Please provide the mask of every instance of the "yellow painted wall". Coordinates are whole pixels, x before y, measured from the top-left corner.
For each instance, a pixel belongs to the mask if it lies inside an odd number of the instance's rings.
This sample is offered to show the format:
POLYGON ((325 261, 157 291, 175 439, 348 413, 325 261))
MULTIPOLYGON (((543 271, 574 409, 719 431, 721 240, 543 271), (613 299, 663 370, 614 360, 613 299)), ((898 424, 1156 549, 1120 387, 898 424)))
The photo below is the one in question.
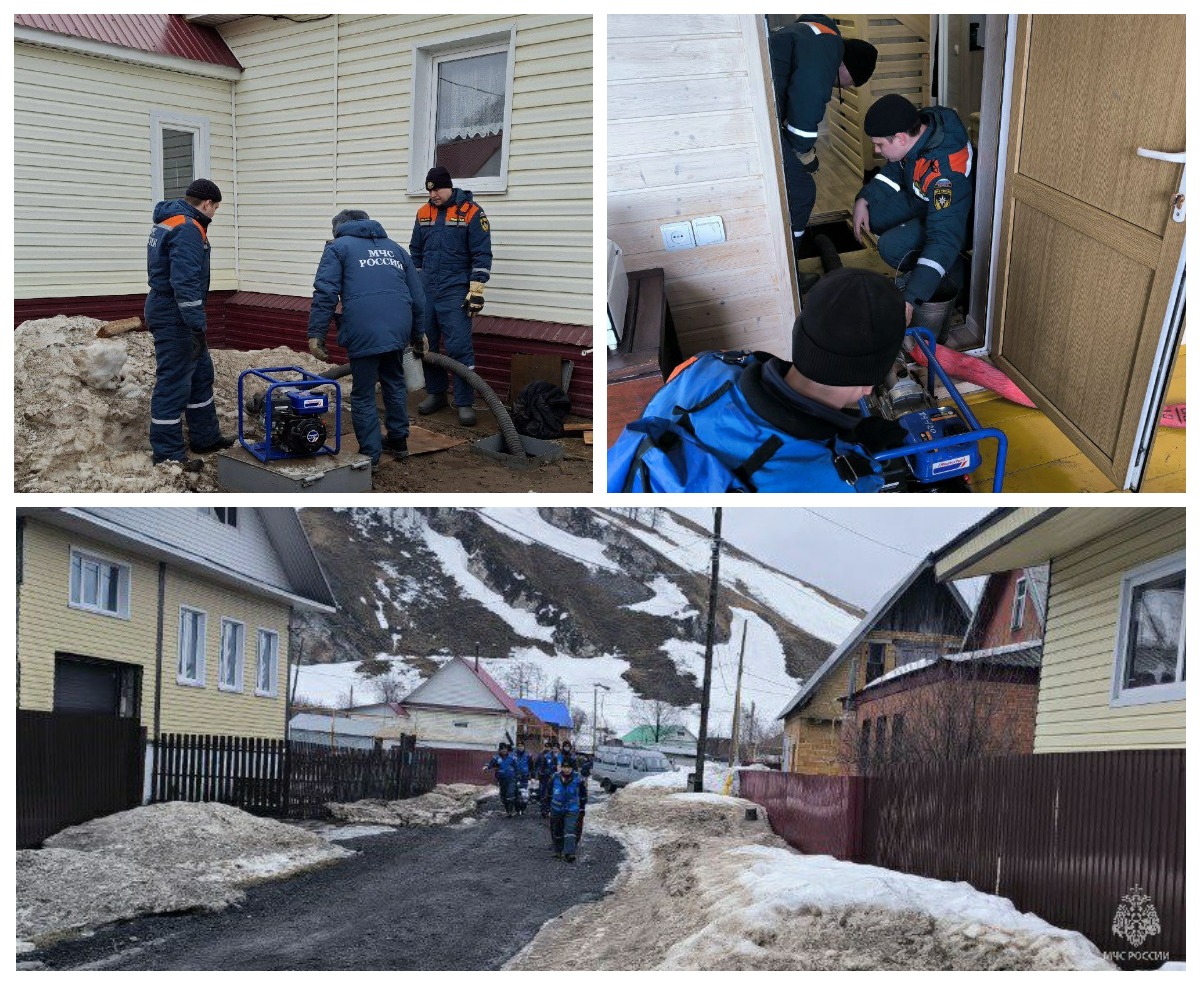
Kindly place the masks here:
POLYGON ((1184 508, 1155 509, 1124 527, 1052 561, 1048 616, 1044 645, 1034 747, 1034 753, 1095 750, 1185 747, 1185 701, 1116 707, 1109 705, 1115 668, 1121 574, 1185 548, 1184 508))
MULTIPOLYGON (((158 573, 156 561, 130 556, 32 519, 26 521, 24 540, 24 571, 18 620, 19 708, 48 711, 53 707, 54 654, 56 650, 142 665, 142 724, 152 731, 154 716, 158 573), (68 607, 71 544, 130 566, 130 616, 128 620, 68 607)), ((288 605, 233 590, 168 566, 165 597, 161 727, 163 731, 284 738, 286 701, 288 605), (205 687, 181 686, 177 681, 179 607, 183 603, 207 612, 205 687), (217 676, 221 616, 233 617, 245 624, 245 678, 241 693, 218 691, 217 676), (274 697, 260 697, 253 692, 257 658, 257 628, 274 629, 279 635, 278 687, 274 697)))

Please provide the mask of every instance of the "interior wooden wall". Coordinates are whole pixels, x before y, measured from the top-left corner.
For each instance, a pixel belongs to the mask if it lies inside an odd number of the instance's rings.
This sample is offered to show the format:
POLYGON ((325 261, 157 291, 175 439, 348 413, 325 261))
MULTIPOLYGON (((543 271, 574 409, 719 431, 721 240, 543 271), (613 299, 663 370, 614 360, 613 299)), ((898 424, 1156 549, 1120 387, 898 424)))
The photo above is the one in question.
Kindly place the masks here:
POLYGON ((712 348, 760 348, 787 356, 796 307, 785 218, 786 208, 778 167, 778 137, 765 57, 765 29, 761 15, 615 15, 608 17, 608 236, 624 250, 627 269, 664 268, 668 299, 685 355, 712 348), (670 253, 662 248, 660 224, 712 215, 723 217, 726 243, 670 253))

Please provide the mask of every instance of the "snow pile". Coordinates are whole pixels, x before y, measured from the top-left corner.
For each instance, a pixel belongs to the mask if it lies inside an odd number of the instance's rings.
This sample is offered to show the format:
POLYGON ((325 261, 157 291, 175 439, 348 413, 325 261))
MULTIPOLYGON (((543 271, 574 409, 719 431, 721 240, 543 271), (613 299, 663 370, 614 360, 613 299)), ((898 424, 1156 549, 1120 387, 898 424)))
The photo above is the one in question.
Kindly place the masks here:
MULTIPOLYGON (((95 333, 103 322, 92 318, 60 316, 23 322, 14 332, 15 488, 23 492, 162 492, 215 491, 217 467, 211 457, 200 474, 186 474, 177 463, 152 464, 148 440, 151 396, 155 374, 153 339, 148 332, 137 332, 107 340, 96 340, 95 333)), ((311 366, 311 357, 286 348, 255 351, 211 350, 216 375, 215 395, 222 432, 229 434, 237 430, 237 378, 248 367, 311 366)))
MULTIPOLYGON (((631 858, 610 896, 574 909, 548 925, 507 967, 525 969, 561 968, 562 955, 569 955, 571 967, 605 970, 974 969, 1102 969, 1111 967, 1083 936, 1056 928, 1034 916, 1017 912, 1008 900, 981 893, 962 883, 945 883, 868 866, 797 854, 771 833, 759 806, 757 821, 745 819, 749 801, 710 793, 680 794, 667 787, 675 773, 639 780, 588 811, 588 829, 621 838, 631 858)), ((713 780, 721 782, 720 769, 713 768, 713 780)))
POLYGON ((496 793, 495 789, 468 784, 450 784, 438 786, 424 795, 402 800, 387 800, 369 799, 348 803, 329 803, 326 808, 334 818, 353 823, 385 825, 395 827, 415 827, 447 825, 474 813, 478 802, 496 793))
POLYGON ((221 804, 172 802, 140 807, 64 830, 47 840, 43 849, 17 851, 16 902, 18 940, 42 944, 114 921, 146 914, 196 909, 220 909, 243 898, 243 887, 336 861, 352 853, 312 833, 221 804))

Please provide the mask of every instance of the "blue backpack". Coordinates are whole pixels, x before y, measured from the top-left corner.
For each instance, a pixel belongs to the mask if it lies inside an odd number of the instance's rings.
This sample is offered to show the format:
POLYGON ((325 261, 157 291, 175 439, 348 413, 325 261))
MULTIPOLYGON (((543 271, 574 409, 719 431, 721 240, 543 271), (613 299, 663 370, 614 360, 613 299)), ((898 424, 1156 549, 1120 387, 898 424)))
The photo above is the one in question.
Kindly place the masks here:
POLYGON ((681 369, 654 395, 640 419, 628 425, 608 453, 608 491, 632 493, 815 492, 879 492, 884 482, 880 468, 859 445, 834 437, 818 440, 793 437, 764 421, 748 404, 738 385, 739 375, 757 359, 747 352, 710 352, 698 356, 681 369))

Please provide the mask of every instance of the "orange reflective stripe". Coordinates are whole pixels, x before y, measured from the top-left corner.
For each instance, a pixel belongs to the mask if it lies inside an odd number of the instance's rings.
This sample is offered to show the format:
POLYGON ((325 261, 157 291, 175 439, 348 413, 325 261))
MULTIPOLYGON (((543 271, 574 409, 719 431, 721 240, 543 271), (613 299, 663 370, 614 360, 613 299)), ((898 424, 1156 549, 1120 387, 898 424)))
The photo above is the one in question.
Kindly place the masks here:
POLYGON ((432 205, 427 202, 418 211, 417 216, 418 220, 425 221, 435 219, 436 211, 432 205))
POLYGON ((676 367, 671 373, 666 381, 669 382, 686 369, 697 361, 700 356, 693 356, 676 367))
POLYGON ((205 229, 196 219, 181 214, 169 218, 160 223, 162 225, 172 229, 184 222, 189 221, 196 226, 201 235, 203 241, 207 243, 207 235, 205 229))
POLYGON ((968 146, 955 153, 950 154, 948 158, 951 169, 958 173, 967 174, 971 159, 970 147, 968 146))
POLYGON ((802 23, 808 26, 818 33, 825 34, 837 34, 836 30, 828 26, 818 22, 804 21, 802 23))

